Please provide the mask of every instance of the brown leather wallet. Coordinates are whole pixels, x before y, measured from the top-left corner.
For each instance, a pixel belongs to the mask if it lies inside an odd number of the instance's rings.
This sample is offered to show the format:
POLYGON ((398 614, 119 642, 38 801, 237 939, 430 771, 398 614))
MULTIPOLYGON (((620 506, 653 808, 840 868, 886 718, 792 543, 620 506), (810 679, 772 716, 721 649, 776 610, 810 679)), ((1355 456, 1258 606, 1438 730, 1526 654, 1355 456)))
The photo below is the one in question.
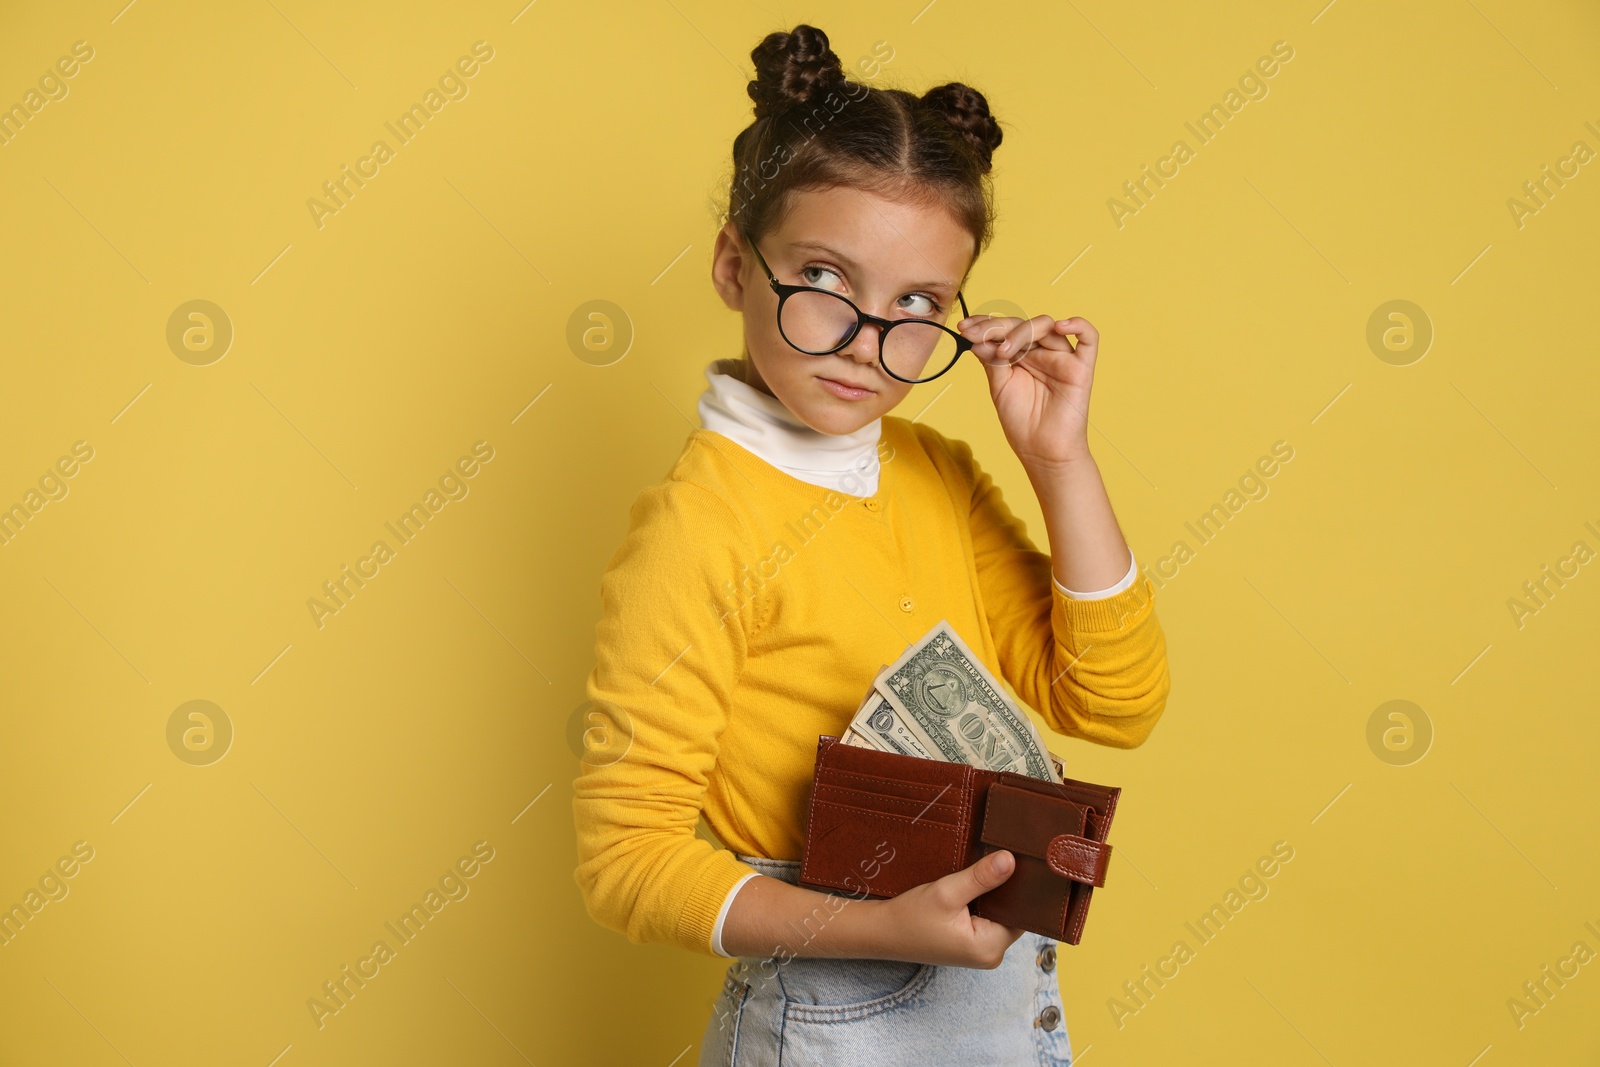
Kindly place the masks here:
POLYGON ((1006 881, 969 902, 971 914, 1078 945, 1093 889, 1104 885, 1112 847, 1105 842, 1121 789, 1066 778, 1060 785, 1024 775, 843 744, 834 735, 819 736, 799 885, 885 899, 973 864, 984 855, 1003 848, 1013 852, 1017 866, 1006 881))

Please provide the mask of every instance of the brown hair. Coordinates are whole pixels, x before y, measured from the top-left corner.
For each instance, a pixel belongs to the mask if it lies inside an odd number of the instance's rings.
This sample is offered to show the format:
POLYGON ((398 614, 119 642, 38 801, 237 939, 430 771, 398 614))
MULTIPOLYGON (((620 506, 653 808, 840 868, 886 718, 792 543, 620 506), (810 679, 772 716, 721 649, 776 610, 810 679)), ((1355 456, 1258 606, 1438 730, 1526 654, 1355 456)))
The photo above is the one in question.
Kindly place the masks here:
POLYGON ((758 239, 779 225, 795 190, 848 186, 897 197, 910 197, 944 205, 974 237, 974 260, 991 240, 994 208, 990 172, 992 154, 1003 134, 982 93, 960 82, 945 83, 918 97, 902 89, 874 87, 848 79, 823 30, 802 23, 791 32, 771 32, 750 52, 756 75, 746 88, 755 105, 753 121, 733 141, 733 171, 727 215, 743 232, 758 239))

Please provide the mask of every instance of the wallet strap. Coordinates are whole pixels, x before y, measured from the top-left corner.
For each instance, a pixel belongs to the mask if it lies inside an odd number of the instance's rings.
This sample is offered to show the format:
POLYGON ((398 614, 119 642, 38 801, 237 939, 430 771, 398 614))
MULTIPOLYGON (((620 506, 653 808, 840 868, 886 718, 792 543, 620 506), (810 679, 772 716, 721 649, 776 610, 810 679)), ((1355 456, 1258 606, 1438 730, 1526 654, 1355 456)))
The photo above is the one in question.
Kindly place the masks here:
POLYGON ((1046 850, 1045 860, 1051 869, 1064 877, 1096 887, 1104 886, 1111 850, 1110 844, 1072 834, 1061 834, 1052 838, 1046 850))

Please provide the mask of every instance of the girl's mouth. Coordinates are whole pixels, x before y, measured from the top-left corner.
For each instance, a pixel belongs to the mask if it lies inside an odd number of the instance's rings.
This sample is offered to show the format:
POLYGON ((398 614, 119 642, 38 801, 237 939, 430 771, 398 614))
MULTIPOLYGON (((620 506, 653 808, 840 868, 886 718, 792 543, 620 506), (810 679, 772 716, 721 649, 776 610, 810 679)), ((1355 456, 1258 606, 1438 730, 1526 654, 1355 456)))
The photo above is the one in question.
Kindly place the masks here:
POLYGON ((853 386, 827 377, 818 376, 818 380, 834 395, 846 400, 861 400, 875 395, 875 390, 853 386))

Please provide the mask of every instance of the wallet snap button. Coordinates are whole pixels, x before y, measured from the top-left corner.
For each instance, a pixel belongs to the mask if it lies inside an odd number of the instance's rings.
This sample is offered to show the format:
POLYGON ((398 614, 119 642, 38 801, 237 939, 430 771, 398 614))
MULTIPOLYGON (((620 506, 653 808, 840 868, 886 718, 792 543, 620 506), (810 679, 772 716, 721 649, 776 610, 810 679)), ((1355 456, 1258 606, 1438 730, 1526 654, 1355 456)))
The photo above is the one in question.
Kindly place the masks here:
POLYGON ((1043 948, 1039 954, 1038 961, 1040 966, 1044 971, 1048 972, 1052 970, 1056 961, 1056 949, 1054 945, 1048 945, 1043 948))
POLYGON ((909 613, 913 611, 915 604, 912 598, 908 596, 903 596, 898 603, 902 611, 909 613))
POLYGON ((1050 1005, 1042 1010, 1037 1020, 1037 1024, 1047 1030, 1054 1030, 1060 1021, 1061 1011, 1054 1005, 1050 1005))

